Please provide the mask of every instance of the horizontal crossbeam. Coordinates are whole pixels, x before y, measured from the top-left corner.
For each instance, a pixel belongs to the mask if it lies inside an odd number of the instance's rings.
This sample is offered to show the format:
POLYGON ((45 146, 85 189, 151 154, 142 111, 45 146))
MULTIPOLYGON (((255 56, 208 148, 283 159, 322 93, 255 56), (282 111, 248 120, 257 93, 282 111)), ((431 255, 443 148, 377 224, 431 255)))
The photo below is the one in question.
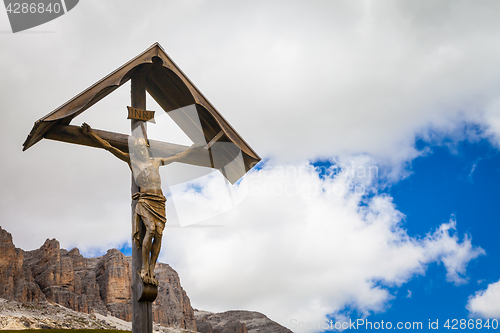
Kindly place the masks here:
MULTIPOLYGON (((83 133, 79 126, 69 125, 58 125, 45 134, 45 138, 52 140, 60 141, 75 144, 99 148, 98 144, 91 138, 83 133)), ((189 146, 180 145, 176 144, 153 140, 149 140, 152 153, 154 157, 166 158, 182 152, 190 148, 189 146)), ((93 129, 94 133, 103 139, 107 141, 113 146, 128 154, 129 150, 129 135, 93 129)), ((199 166, 208 167, 212 167, 209 151, 202 149, 189 155, 178 162, 199 166)))

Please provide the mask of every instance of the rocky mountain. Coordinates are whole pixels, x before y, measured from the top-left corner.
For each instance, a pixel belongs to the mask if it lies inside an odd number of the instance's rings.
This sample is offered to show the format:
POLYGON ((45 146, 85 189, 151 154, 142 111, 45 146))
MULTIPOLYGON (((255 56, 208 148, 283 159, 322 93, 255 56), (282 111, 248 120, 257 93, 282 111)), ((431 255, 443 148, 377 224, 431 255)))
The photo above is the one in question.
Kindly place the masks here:
MULTIPOLYGON (((32 251, 25 251, 15 247, 11 234, 0 227, 0 299, 26 305, 31 309, 42 307, 42 315, 51 304, 56 304, 74 311, 91 315, 90 319, 115 317, 126 322, 132 321, 131 292, 131 258, 112 248, 103 256, 92 258, 84 258, 76 248, 69 251, 60 248, 59 242, 55 239, 47 240, 40 248, 32 251)), ((160 283, 157 298, 153 304, 153 321, 161 328, 175 328, 183 332, 187 331, 207 333, 254 333, 258 332, 287 333, 291 331, 271 320, 261 313, 246 311, 230 311, 222 313, 212 313, 204 311, 193 311, 189 298, 181 285, 179 275, 167 264, 157 263, 155 272, 160 283)), ((0 328, 6 325, 28 323, 34 327, 44 327, 46 320, 33 315, 27 320, 22 321, 19 316, 5 315, 0 306, 0 328), (6 324, 2 326, 2 319, 6 324)), ((54 324, 50 327, 57 328, 59 324, 54 324)), ((58 323, 50 319, 48 322, 58 323)))
POLYGON ((86 314, 74 311, 58 305, 54 305, 46 302, 24 304, 16 301, 10 301, 0 298, 0 330, 42 329, 49 329, 53 328, 60 329, 66 329, 70 328, 75 329, 117 329, 117 325, 102 319, 106 317, 86 314))
POLYGON ((293 333, 290 330, 271 320, 267 317, 259 312, 247 311, 230 311, 219 313, 211 313, 211 312, 195 310, 195 315, 198 331, 202 333, 249 333, 267 332, 278 333, 293 333))
MULTIPOLYGON (((47 240, 38 250, 26 251, 14 247, 11 234, 0 227, 0 298, 22 302, 40 302, 49 301, 79 312, 88 313, 108 314, 126 321, 132 321, 131 292, 131 259, 115 249, 109 250, 104 256, 93 258, 84 258, 76 248, 69 251, 60 248, 59 242, 55 239, 47 240)), ((196 331, 196 324, 189 298, 181 286, 178 274, 167 264, 158 263, 156 271, 160 284, 158 296, 153 305, 154 321, 164 326, 173 327, 196 331)))
MULTIPOLYGON (((25 303, 14 301, 10 301, 0 298, 0 330, 48 329, 73 329, 80 330, 84 329, 117 330, 124 330, 131 331, 133 324, 110 315, 105 316, 97 313, 89 314, 77 312, 57 304, 52 304, 48 302, 29 303, 25 303)), ((165 327, 158 324, 154 324, 154 333, 194 333, 193 331, 177 328, 165 327)))

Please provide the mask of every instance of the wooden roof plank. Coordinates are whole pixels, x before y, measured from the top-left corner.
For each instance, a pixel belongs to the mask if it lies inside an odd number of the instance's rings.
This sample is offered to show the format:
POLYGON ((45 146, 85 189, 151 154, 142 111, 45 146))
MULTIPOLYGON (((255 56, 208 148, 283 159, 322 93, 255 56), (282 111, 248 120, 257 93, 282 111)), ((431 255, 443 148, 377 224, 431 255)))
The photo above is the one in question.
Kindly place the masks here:
MULTIPOLYGON (((246 172, 258 162, 260 158, 195 86, 166 53, 159 44, 155 43, 143 52, 67 102, 37 121, 23 145, 23 150, 26 150, 44 138, 54 139, 59 136, 71 140, 70 132, 75 130, 71 127, 66 127, 64 133, 62 125, 67 125, 77 116, 127 82, 135 71, 143 68, 147 73, 147 89, 160 106, 168 113, 174 110, 180 110, 171 114, 174 120, 188 136, 195 142, 200 141, 203 135, 206 142, 210 142, 221 130, 225 133, 221 137, 230 140, 243 153, 244 167, 246 172), (198 119, 192 119, 193 116, 181 108, 195 104, 198 119)), ((224 148, 223 150, 228 156, 232 156, 232 149, 224 148)), ((207 161, 195 161, 206 167, 207 161)), ((235 172, 234 176, 240 175, 242 172, 235 172)), ((72 140, 77 140, 74 136, 72 140)))

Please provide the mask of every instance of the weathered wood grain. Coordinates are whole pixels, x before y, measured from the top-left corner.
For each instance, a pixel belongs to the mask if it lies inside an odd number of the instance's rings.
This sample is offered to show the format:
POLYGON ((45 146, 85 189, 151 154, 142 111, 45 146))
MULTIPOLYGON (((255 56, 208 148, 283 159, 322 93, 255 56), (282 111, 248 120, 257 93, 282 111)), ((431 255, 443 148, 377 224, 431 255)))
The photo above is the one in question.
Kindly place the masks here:
MULTIPOLYGON (((139 285, 142 281, 139 275, 142 265, 142 250, 136 247, 134 240, 132 240, 132 319, 132 333, 152 333, 153 327, 152 302, 139 301, 140 295, 139 293, 142 289, 139 285)), ((135 108, 146 109, 146 94, 144 72, 139 72, 131 78, 131 105, 135 108)), ((140 189, 131 175, 131 194, 137 193, 140 189)), ((131 120, 131 126, 132 132, 144 122, 135 120, 131 120)), ((140 239, 143 239, 145 234, 145 226, 141 223, 140 239)), ((133 220, 136 204, 136 200, 132 200, 132 218, 133 220)))

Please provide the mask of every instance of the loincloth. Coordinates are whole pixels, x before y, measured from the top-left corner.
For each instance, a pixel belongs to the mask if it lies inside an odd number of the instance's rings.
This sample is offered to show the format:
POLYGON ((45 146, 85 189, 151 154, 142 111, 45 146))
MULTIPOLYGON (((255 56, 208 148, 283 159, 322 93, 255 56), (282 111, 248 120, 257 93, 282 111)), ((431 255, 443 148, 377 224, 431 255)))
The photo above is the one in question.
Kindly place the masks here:
POLYGON ((155 230, 156 234, 162 235, 165 227, 166 220, 165 205, 166 199, 162 194, 157 194, 137 192, 132 197, 133 200, 138 200, 135 208, 133 222, 133 238, 141 243, 140 236, 140 224, 139 220, 141 219, 145 226, 155 230))

